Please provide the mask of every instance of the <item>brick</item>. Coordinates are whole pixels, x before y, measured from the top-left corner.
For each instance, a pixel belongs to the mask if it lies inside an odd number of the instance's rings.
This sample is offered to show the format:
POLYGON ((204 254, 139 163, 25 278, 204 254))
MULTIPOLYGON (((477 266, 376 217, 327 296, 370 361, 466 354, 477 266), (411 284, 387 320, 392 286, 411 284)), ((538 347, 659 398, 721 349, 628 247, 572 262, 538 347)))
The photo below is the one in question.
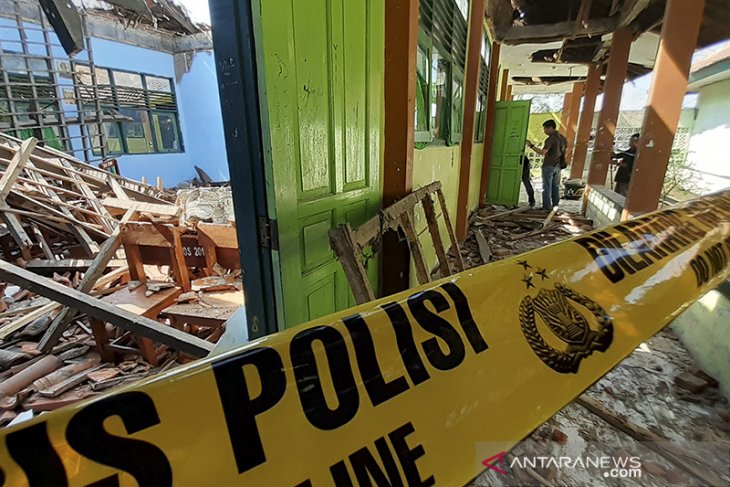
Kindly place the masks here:
POLYGON ((551 435, 551 439, 556 442, 563 445, 567 443, 568 439, 568 437, 565 433, 558 429, 554 429, 551 435))
POLYGON ((704 391, 709 385, 707 381, 689 372, 686 372, 676 377, 674 381, 676 385, 686 390, 695 394, 698 394, 704 391))

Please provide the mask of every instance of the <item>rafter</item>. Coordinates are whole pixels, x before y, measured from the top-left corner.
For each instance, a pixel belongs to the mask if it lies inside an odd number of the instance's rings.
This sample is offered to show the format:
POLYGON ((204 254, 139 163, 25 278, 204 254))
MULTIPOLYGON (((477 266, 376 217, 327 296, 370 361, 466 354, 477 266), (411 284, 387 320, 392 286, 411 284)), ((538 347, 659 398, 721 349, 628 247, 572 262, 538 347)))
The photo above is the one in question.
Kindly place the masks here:
POLYGON ((591 19, 586 21, 583 25, 577 26, 575 21, 570 21, 552 24, 540 24, 521 26, 514 26, 504 30, 497 32, 497 39, 509 45, 513 45, 529 43, 541 43, 558 41, 575 37, 590 37, 604 35, 612 32, 616 30, 618 23, 616 18, 604 18, 602 19, 591 19))

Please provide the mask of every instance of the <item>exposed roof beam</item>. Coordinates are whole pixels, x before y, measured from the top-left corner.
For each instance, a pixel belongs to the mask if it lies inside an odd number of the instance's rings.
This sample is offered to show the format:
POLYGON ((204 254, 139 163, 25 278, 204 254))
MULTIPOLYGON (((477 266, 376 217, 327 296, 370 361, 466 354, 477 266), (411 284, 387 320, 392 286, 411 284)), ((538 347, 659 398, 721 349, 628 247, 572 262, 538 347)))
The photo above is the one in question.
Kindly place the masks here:
POLYGON ((590 37, 604 35, 613 32, 617 27, 618 22, 616 18, 605 18, 601 19, 593 19, 586 21, 583 25, 577 26, 575 21, 570 21, 552 24, 540 24, 521 26, 514 26, 504 30, 497 32, 497 39, 502 42, 509 45, 513 45, 529 43, 543 43, 563 40, 567 38, 582 37, 590 37))
POLYGON ((643 11, 647 9, 652 2, 652 0, 627 0, 623 8, 617 28, 619 28, 631 25, 643 11))

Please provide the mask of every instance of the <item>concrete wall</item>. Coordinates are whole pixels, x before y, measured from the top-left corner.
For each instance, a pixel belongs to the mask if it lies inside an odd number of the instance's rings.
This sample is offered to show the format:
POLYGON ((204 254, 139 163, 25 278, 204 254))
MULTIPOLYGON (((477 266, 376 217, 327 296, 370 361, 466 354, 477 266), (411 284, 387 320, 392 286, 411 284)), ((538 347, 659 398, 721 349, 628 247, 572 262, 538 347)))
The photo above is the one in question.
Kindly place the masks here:
POLYGON ((469 213, 478 207, 480 198, 479 192, 481 184, 481 174, 483 163, 484 143, 473 144, 471 161, 470 178, 469 182, 468 205, 469 213))
MULTIPOLYGON (((92 37, 92 48, 95 64, 100 67, 139 72, 173 79, 176 92, 183 152, 177 153, 121 155, 117 157, 122 175, 135 179, 145 176, 150 182, 154 182, 157 176, 162 176, 165 186, 172 186, 195 176, 194 164, 202 167, 213 179, 226 181, 229 177, 215 65, 212 51, 206 50, 177 55, 185 57, 185 67, 176 74, 175 58, 172 53, 140 47, 127 43, 92 37)), ((0 11, 0 26, 2 30, 3 50, 20 52, 22 47, 15 19, 3 17, 0 11)), ((46 56, 43 36, 36 23, 24 22, 30 54, 46 56)), ((84 160, 80 126, 72 124, 69 128, 72 150, 77 158, 84 160)), ((57 77, 59 97, 63 100, 64 91, 72 91, 73 83, 69 75, 64 74, 57 77)), ((54 46, 52 53, 56 61, 56 68, 68 58, 61 46, 54 46)), ((69 118, 78 118, 76 104, 63 101, 62 108, 69 118)), ((83 51, 74 58, 80 62, 88 62, 88 51, 83 51)), ((157 36, 145 31, 145 39, 155 40, 157 36)), ((55 34, 51 33, 51 43, 60 44, 55 34)))
POLYGON ((690 142, 688 160, 702 181, 701 186, 705 193, 719 190, 730 186, 730 153, 727 148, 730 135, 730 80, 726 80, 700 88, 697 117, 690 142))
POLYGON ((188 71, 179 74, 176 87, 179 100, 179 107, 184 124, 185 149, 191 170, 194 164, 202 167, 215 181, 225 181, 229 179, 229 171, 225 146, 224 134, 214 55, 212 51, 200 51, 186 57, 188 71))
POLYGON ((122 175, 138 180, 143 176, 153 183, 159 175, 166 186, 172 186, 196 176, 194 165, 202 167, 215 180, 228 180, 228 171, 217 81, 212 52, 199 52, 194 55, 189 65, 189 70, 176 79, 174 56, 171 54, 101 39, 92 39, 95 64, 101 67, 123 69, 172 78, 175 82, 183 152, 159 154, 137 154, 117 156, 122 175))
POLYGON ((597 186, 590 191, 588 198, 588 204, 586 210, 586 217, 592 220, 595 228, 601 228, 620 223, 621 219, 622 211, 625 205, 625 198, 617 193, 603 187, 597 186))
POLYGON ((721 389, 726 397, 730 398, 730 329, 727 325, 730 321, 730 284, 726 282, 723 286, 705 295, 696 303, 691 306, 673 321, 671 327, 690 351, 702 369, 719 381, 721 389))

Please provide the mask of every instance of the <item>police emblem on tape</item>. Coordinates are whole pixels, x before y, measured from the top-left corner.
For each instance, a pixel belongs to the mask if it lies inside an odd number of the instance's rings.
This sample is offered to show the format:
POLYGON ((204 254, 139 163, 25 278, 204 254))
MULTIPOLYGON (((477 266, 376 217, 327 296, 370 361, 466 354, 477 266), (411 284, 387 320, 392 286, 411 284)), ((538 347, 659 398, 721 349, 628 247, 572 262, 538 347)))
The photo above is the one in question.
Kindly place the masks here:
POLYGON ((547 365, 557 372, 565 374, 576 373, 582 360, 591 355, 594 351, 605 352, 613 341, 613 322, 604 309, 595 302, 557 282, 552 290, 542 286, 549 280, 546 269, 538 269, 533 273, 529 271, 533 268, 525 261, 518 263, 524 267, 526 274, 523 280, 529 290, 533 287, 537 293, 533 296, 527 294, 520 303, 519 315, 522 331, 530 346, 539 358, 547 365), (539 289, 533 282, 537 277, 541 280, 539 289), (538 326, 538 317, 542 324, 538 326), (548 333, 554 338, 547 338, 548 333))

